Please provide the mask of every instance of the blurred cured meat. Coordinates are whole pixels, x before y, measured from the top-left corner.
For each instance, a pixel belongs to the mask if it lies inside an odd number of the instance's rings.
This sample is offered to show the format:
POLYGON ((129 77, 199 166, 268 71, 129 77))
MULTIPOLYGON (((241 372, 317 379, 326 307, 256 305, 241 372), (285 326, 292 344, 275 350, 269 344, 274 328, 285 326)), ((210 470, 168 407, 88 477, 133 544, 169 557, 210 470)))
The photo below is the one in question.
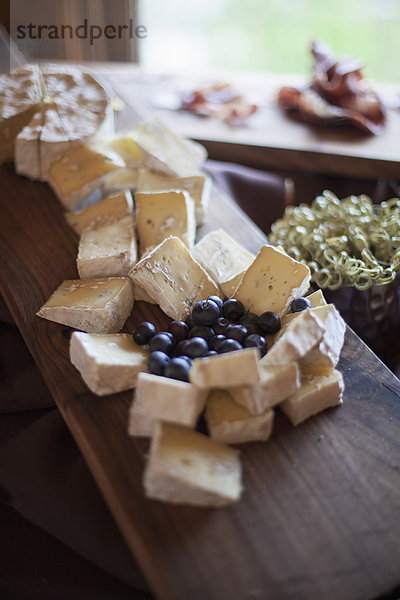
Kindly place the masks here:
POLYGON ((363 78, 361 71, 364 63, 351 57, 335 58, 328 46, 319 41, 313 41, 311 49, 314 61, 312 82, 303 88, 282 87, 278 95, 278 104, 282 109, 296 112, 305 122, 331 124, 335 123, 352 124, 369 133, 375 134, 379 133, 386 119, 386 110, 381 100, 368 80, 363 78))

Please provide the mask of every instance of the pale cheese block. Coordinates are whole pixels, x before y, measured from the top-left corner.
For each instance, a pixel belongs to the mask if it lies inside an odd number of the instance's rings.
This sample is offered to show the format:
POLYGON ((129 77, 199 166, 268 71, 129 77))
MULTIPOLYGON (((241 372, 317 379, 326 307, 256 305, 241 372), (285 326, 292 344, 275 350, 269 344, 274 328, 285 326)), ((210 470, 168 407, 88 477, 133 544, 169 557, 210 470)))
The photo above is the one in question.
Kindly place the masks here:
POLYGON ((239 244, 226 232, 222 229, 217 229, 206 234, 192 249, 192 255, 210 274, 213 279, 219 284, 223 283, 226 287, 228 282, 242 274, 250 265, 254 259, 254 255, 249 252, 239 244))
POLYGON ((264 245, 243 275, 240 282, 233 295, 237 299, 242 302, 246 310, 260 315, 266 311, 271 311, 276 313, 281 317, 286 311, 293 299, 300 296, 304 296, 308 289, 311 275, 310 270, 307 266, 293 259, 279 250, 269 245, 264 245))
POLYGON ((205 417, 211 438, 217 441, 232 444, 254 441, 266 441, 270 436, 272 432, 274 414, 272 409, 268 408, 258 415, 253 415, 245 408, 236 403, 228 392, 224 390, 212 390, 207 399, 205 417))
POLYGON ((134 285, 144 289, 166 314, 175 320, 184 320, 195 303, 211 295, 218 295, 218 287, 205 271, 192 257, 189 250, 179 238, 172 236, 165 240, 144 257, 134 266, 129 275, 134 285))
POLYGON ((196 229, 194 202, 187 192, 174 190, 166 192, 135 192, 136 228, 139 239, 140 255, 144 255, 168 237, 176 235, 189 249, 194 245, 196 229))
POLYGON ((124 166, 123 162, 118 155, 110 153, 103 153, 95 148, 84 145, 80 145, 72 149, 51 163, 47 173, 49 182, 52 187, 65 208, 72 210, 85 198, 97 188, 99 187, 106 176, 110 173, 124 166))
POLYGON ((30 122, 20 131, 15 139, 15 150, 14 152, 16 173, 24 175, 32 179, 40 179, 41 173, 40 139, 45 117, 46 107, 44 105, 34 114, 30 122))
POLYGON ((324 332, 321 340, 303 357, 299 361, 303 371, 307 371, 313 373, 320 371, 328 370, 337 365, 344 342, 344 338, 346 329, 346 324, 333 304, 328 304, 324 306, 318 306, 310 310, 322 323, 324 328, 324 332))
MULTIPOLYGON (((78 136, 71 135, 71 131, 67 129, 59 114, 60 106, 51 99, 46 105, 43 117, 43 125, 40 134, 40 144, 39 148, 40 162, 40 173, 38 179, 47 180, 47 172, 50 165, 57 157, 78 145, 88 138, 80 132, 78 136)), ((18 154, 18 142, 16 148, 16 165, 18 154)), ((20 168, 20 172, 25 173, 20 168)))
POLYGON ((151 297, 149 295, 144 289, 137 285, 133 284, 133 294, 135 302, 138 301, 143 301, 152 304, 157 304, 157 302, 151 297))
POLYGON ((138 168, 142 166, 144 162, 144 156, 142 151, 129 132, 128 133, 124 133, 109 139, 104 140, 104 146, 117 153, 124 161, 128 168, 138 168))
POLYGON ((310 302, 312 307, 314 308, 327 305, 325 298, 321 289, 318 289, 318 290, 314 292, 307 296, 306 297, 309 302, 310 302))
POLYGON ((341 405, 344 388, 344 383, 342 374, 336 370, 331 370, 329 374, 324 374, 314 375, 310 374, 302 376, 302 382, 301 386, 297 392, 286 399, 280 406, 281 410, 288 416, 293 425, 297 425, 306 419, 330 407, 341 405))
POLYGON ((118 276, 127 276, 137 260, 137 245, 134 219, 132 215, 127 215, 117 220, 110 219, 94 228, 85 229, 80 238, 77 262, 79 276, 84 279, 118 276))
POLYGON ((195 213, 197 226, 203 224, 206 218, 211 192, 211 178, 202 173, 186 177, 177 178, 164 176, 141 168, 139 175, 136 188, 138 192, 179 190, 188 192, 193 199, 195 204, 195 213))
POLYGON ((254 385, 250 386, 241 386, 230 389, 230 393, 234 401, 243 407, 252 415, 258 415, 263 413, 269 408, 278 404, 294 393, 300 387, 300 370, 296 362, 289 362, 289 363, 278 365, 259 366, 260 374, 260 381, 254 385))
POLYGON ((109 278, 82 280, 65 280, 36 313, 39 317, 91 333, 116 333, 121 330, 130 314, 133 306, 133 297, 131 281, 126 277, 109 278))
POLYGON ((135 344, 130 334, 98 334, 78 332, 74 332, 71 337, 70 346, 70 360, 78 370, 89 389, 96 394, 101 396, 114 393, 133 388, 136 384, 139 373, 146 370, 149 350, 135 344))
POLYGON ((201 388, 218 388, 229 389, 237 386, 250 385, 257 383, 260 378, 258 367, 259 350, 256 348, 246 348, 246 349, 229 352, 202 358, 195 359, 189 372, 189 378, 191 382, 201 388))
POLYGON ((317 344, 321 341, 325 330, 322 322, 312 311, 316 309, 307 309, 297 313, 297 317, 293 319, 279 331, 272 346, 264 357, 260 361, 260 367, 272 365, 280 365, 296 361, 302 358, 317 344))
POLYGON ((131 215, 133 211, 133 201, 131 192, 128 190, 124 190, 116 194, 108 196, 99 202, 88 207, 80 211, 64 213, 67 221, 77 234, 81 235, 86 228, 94 228, 112 219, 117 220, 128 215, 131 215))
POLYGON ((133 402, 130 409, 128 431, 131 436, 152 436, 156 423, 160 420, 184 425, 194 428, 200 415, 204 408, 207 393, 192 384, 161 376, 145 373, 139 373, 133 402))
POLYGON ((186 504, 200 506, 223 506, 238 501, 242 493, 241 468, 238 451, 226 445, 219 443, 200 433, 194 431, 183 426, 164 422, 159 422, 156 426, 151 445, 149 457, 144 473, 144 488, 147 497, 176 504, 186 504))
POLYGON ((175 176, 182 177, 190 176, 196 173, 207 157, 207 153, 204 147, 197 143, 179 137, 170 130, 158 119, 155 118, 148 122, 140 125, 131 133, 132 137, 143 152, 145 157, 144 162, 147 168, 153 171, 175 176))
POLYGON ((137 188, 137 184, 139 175, 139 168, 134 168, 125 167, 110 173, 104 180, 102 187, 104 194, 114 193, 128 189, 132 190, 137 188))
POLYGON ((234 297, 234 293, 240 282, 245 272, 245 269, 236 275, 226 280, 219 282, 219 286, 223 293, 226 298, 230 298, 234 297))

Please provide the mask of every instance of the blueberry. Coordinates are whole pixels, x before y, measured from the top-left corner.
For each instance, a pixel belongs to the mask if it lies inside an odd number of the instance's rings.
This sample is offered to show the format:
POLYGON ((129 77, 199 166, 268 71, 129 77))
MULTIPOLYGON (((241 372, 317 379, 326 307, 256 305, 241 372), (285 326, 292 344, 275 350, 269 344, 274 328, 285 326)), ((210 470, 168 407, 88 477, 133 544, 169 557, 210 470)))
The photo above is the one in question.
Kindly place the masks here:
POLYGON ((186 353, 186 346, 189 340, 185 339, 187 340, 181 340, 176 346, 174 350, 174 355, 175 357, 183 355, 187 354, 186 353))
POLYGON ((280 330, 281 324, 280 317, 275 313, 271 311, 267 311, 263 313, 258 317, 257 324, 259 329, 262 333, 272 335, 280 330))
POLYGON ((168 326, 167 331, 173 335, 174 339, 177 343, 187 338, 189 333, 189 326, 185 322, 181 321, 172 321, 168 326))
POLYGON ((193 319, 192 313, 191 313, 186 317, 185 322, 185 323, 189 328, 190 329, 196 325, 196 324, 193 319))
POLYGON ((291 309, 292 313, 299 312, 312 307, 311 303, 307 298, 303 297, 299 297, 295 299, 294 299, 291 304, 291 309))
POLYGON ((150 354, 148 360, 147 366, 150 373, 157 375, 163 375, 165 367, 170 360, 167 354, 161 351, 155 351, 150 354))
POLYGON ((214 350, 209 350, 205 355, 205 357, 217 355, 219 354, 214 350))
POLYGON ((242 344, 243 344, 244 339, 247 337, 248 333, 247 327, 243 325, 235 324, 231 324, 226 328, 225 333, 226 338, 230 338, 235 340, 242 344))
POLYGON ((191 367, 190 363, 182 358, 172 358, 166 365, 164 371, 164 376, 182 381, 189 382, 189 371, 191 367))
POLYGON ((155 326, 150 322, 146 321, 139 324, 134 331, 132 335, 134 342, 139 345, 143 345, 148 344, 151 339, 156 333, 155 326))
POLYGON ((237 350, 239 350, 243 349, 243 347, 237 340, 231 339, 224 339, 218 346, 218 352, 219 354, 237 350))
POLYGON ((259 333, 259 329, 256 324, 251 323, 247 323, 249 324, 245 325, 247 332, 248 335, 253 334, 259 333))
POLYGON ((174 339, 171 333, 165 332, 161 332, 152 337, 149 344, 150 352, 161 351, 167 354, 171 353, 175 345, 174 339))
POLYGON ((221 309, 223 304, 223 300, 218 296, 212 295, 213 296, 208 296, 207 300, 211 300, 216 303, 219 307, 221 309))
POLYGON ((243 305, 239 300, 235 299, 227 299, 223 304, 222 308, 222 312, 223 316, 233 321, 238 322, 243 315, 245 311, 243 305))
POLYGON ((222 317, 218 318, 216 323, 212 326, 216 334, 221 334, 223 335, 228 325, 230 325, 230 321, 226 318, 225 317, 222 317))
POLYGON ((256 326, 258 318, 258 317, 255 313, 247 312, 243 314, 243 315, 239 320, 239 324, 243 325, 247 327, 250 323, 251 324, 256 326))
POLYGON ((201 325, 196 325, 190 330, 189 334, 189 338, 198 337, 200 337, 208 341, 212 338, 215 334, 214 330, 210 327, 201 325))
POLYGON ((218 335, 214 335, 208 342, 208 345, 210 349, 210 350, 214 350, 218 351, 218 347, 220 343, 226 339, 226 337, 225 336, 221 334, 216 334, 218 335))
POLYGON ((194 337, 187 341, 185 348, 185 354, 191 358, 196 358, 204 356, 208 351, 208 345, 206 341, 202 338, 198 337, 194 337))
POLYGON ((248 335, 243 344, 245 348, 254 347, 259 348, 262 357, 265 355, 268 349, 267 343, 264 337, 258 334, 250 334, 252 335, 248 335))
POLYGON ((190 367, 192 363, 192 359, 189 357, 185 355, 182 355, 178 357, 183 360, 185 360, 188 364, 189 365, 190 367))
POLYGON ((213 325, 220 316, 220 309, 218 305, 212 300, 203 300, 196 303, 192 311, 193 320, 196 324, 201 325, 209 326, 213 325))

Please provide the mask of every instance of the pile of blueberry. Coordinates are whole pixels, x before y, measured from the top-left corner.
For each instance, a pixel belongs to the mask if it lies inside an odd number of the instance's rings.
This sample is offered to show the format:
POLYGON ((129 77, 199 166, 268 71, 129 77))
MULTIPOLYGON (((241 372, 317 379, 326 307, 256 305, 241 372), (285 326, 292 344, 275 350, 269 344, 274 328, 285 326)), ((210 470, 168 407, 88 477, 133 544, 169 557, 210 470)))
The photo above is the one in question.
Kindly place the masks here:
MULTIPOLYGON (((138 345, 149 345, 150 355, 148 361, 148 369, 150 373, 189 382, 189 371, 193 359, 210 356, 251 347, 258 347, 262 357, 266 354, 268 347, 264 336, 277 333, 281 326, 280 318, 276 313, 268 311, 258 316, 254 313, 246 312, 241 301, 232 298, 224 301, 217 296, 209 296, 207 299, 197 302, 185 321, 172 321, 166 331, 157 333, 154 325, 146 321, 140 324, 133 333, 133 339, 138 345)), ((306 298, 297 298, 290 306, 293 313, 312 306, 306 298)))

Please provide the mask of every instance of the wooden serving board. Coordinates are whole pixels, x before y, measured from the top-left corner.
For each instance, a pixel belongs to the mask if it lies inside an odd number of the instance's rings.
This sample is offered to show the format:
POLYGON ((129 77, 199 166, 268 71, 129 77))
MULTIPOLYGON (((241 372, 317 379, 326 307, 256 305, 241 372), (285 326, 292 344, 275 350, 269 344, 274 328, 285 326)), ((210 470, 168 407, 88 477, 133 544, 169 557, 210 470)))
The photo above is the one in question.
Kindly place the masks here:
MULTIPOLYGON (((78 240, 64 220, 61 206, 47 184, 32 182, 15 175, 11 165, 0 167, 0 289, 21 331, 124 536, 156 597, 161 600, 266 600, 270 599, 345 600, 372 599, 400 584, 400 383, 349 329, 339 366, 345 377, 346 388, 343 407, 327 411, 296 428, 291 426, 284 416, 278 413, 273 435, 269 442, 241 445, 245 491, 240 503, 221 509, 205 509, 165 504, 145 499, 141 480, 149 442, 127 436, 127 416, 133 392, 98 398, 90 393, 69 360, 67 328, 34 316, 38 309, 63 279, 77 277, 75 262, 78 240)), ((214 191, 206 230, 221 226, 254 252, 264 242, 264 235, 228 198, 214 191)), ((163 328, 168 320, 157 307, 138 302, 127 325, 129 330, 144 319, 151 319, 163 328)))

